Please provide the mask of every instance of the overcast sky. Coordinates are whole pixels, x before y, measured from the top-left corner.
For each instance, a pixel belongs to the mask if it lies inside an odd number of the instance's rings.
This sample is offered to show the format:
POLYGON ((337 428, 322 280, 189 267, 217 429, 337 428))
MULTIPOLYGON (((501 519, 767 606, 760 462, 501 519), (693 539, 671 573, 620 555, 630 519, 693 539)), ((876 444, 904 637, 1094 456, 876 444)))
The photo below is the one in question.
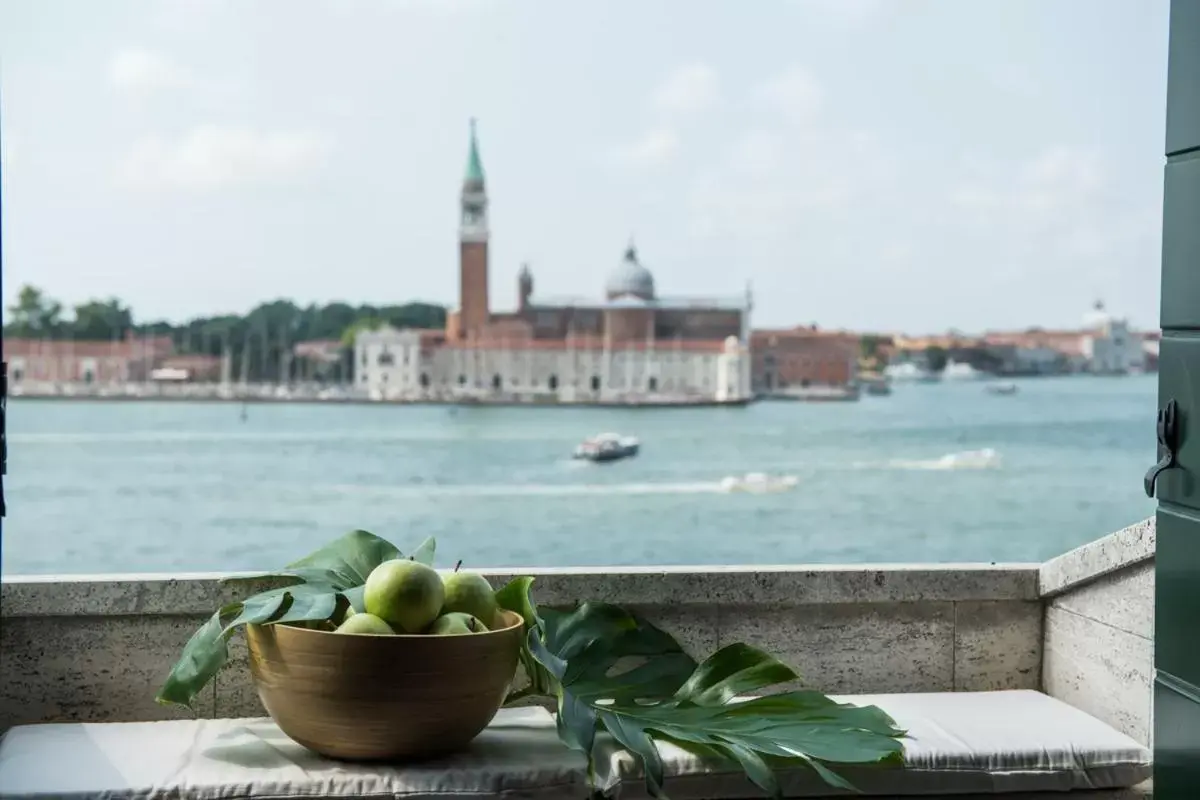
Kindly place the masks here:
POLYGON ((457 193, 466 158, 468 119, 476 115, 492 204, 492 305, 513 305, 518 267, 528 259, 539 295, 597 295, 632 234, 663 295, 731 295, 754 285, 757 325, 807 324, 915 332, 1076 323, 1097 296, 1142 327, 1157 327, 1167 27, 1165 0, 198 0, 0 0, 0 119, 3 141, 4 301, 29 281, 68 303, 113 294, 132 304, 139 319, 244 311, 266 299, 392 303, 418 299, 454 304, 457 290, 457 193))

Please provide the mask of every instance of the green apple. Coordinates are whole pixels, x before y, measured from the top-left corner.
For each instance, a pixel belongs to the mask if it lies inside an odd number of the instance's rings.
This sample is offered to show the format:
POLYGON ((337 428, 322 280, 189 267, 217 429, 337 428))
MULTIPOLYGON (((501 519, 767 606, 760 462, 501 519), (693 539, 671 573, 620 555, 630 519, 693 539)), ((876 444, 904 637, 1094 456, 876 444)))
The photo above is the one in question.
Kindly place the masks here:
POLYGON ((444 602, 441 613, 459 612, 468 614, 486 623, 490 628, 496 624, 499 608, 495 597, 495 593, 488 581, 482 576, 476 573, 456 571, 443 577, 444 589, 444 602))
POLYGON ((384 620, 377 616, 369 613, 358 613, 351 616, 336 629, 335 633, 348 634, 394 635, 394 631, 384 620))
POLYGON ((444 588, 440 575, 432 568, 412 560, 394 559, 379 564, 368 576, 364 589, 364 610, 386 621, 397 633, 419 633, 425 629, 438 617, 444 603, 444 588))
POLYGON ((477 618, 469 614, 458 612, 449 612, 437 618, 427 633, 431 635, 459 635, 488 632, 487 626, 477 618))

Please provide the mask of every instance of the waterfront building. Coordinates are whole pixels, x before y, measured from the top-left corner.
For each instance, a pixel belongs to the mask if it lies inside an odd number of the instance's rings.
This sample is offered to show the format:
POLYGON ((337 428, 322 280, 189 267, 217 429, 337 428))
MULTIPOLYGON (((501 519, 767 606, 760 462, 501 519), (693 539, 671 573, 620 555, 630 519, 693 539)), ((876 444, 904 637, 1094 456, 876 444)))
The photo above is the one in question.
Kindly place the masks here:
POLYGON ((813 326, 788 329, 763 329, 753 331, 751 339, 752 367, 752 388, 757 395, 810 397, 814 399, 848 395, 856 383, 861 345, 859 335, 839 331, 831 332, 820 331, 813 326))
POLYGON ((102 341, 5 338, 4 355, 9 367, 9 378, 15 389, 27 384, 114 384, 149 380, 153 370, 174 351, 171 337, 141 337, 130 333, 123 339, 102 341))
POLYGON ((1092 311, 1084 319, 1085 332, 1082 338, 1082 349, 1088 363, 1088 371, 1095 374, 1118 375, 1142 371, 1147 360, 1142 337, 1131 331, 1128 320, 1115 318, 1106 311, 1103 302, 1097 300, 1092 311))
POLYGON ((605 279, 602 297, 557 299, 536 296, 534 275, 527 264, 517 274, 519 305, 513 311, 494 311, 489 293, 490 235, 486 179, 473 122, 467 164, 460 195, 458 306, 448 316, 445 331, 380 329, 357 334, 354 357, 356 387, 376 399, 514 401, 584 403, 742 403, 751 399, 750 324, 751 292, 725 298, 696 298, 661 296, 652 274, 631 242, 605 279))

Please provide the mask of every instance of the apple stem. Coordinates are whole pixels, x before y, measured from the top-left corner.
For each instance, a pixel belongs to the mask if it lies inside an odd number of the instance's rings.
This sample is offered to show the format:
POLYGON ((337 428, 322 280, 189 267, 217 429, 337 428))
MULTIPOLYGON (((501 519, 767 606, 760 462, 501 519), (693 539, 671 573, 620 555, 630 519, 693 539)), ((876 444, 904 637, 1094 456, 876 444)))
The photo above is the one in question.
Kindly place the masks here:
POLYGON ((457 573, 462 565, 463 561, 460 559, 456 564, 454 568, 454 572, 457 573))

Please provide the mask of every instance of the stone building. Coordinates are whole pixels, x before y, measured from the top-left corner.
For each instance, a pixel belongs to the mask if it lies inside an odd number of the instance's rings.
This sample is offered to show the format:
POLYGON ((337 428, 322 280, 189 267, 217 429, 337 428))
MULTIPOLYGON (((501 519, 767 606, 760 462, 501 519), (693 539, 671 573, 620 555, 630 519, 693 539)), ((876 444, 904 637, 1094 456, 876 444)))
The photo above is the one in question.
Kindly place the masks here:
POLYGON ((752 364, 752 386, 756 394, 785 394, 790 390, 823 389, 845 389, 854 385, 857 377, 857 365, 861 347, 859 335, 842 332, 827 332, 808 327, 754 330, 751 340, 752 364))
POLYGON ((1146 356, 1142 336, 1131 330, 1128 320, 1115 318, 1106 311, 1103 302, 1097 301, 1092 311, 1084 319, 1085 334, 1082 341, 1082 348, 1089 372, 1104 375, 1122 375, 1141 371, 1145 368, 1146 356))
POLYGON ((490 306, 488 194, 477 137, 472 123, 468 162, 460 194, 458 307, 448 315, 445 331, 383 329, 361 333, 356 339, 354 360, 357 386, 377 399, 495 399, 585 403, 744 402, 751 398, 749 349, 751 298, 748 290, 742 295, 717 300, 660 296, 653 275, 642 263, 632 242, 604 281, 604 296, 594 299, 550 299, 537 296, 533 272, 525 264, 517 274, 519 302, 515 311, 496 311, 490 306))
POLYGON ((108 341, 73 340, 54 340, 9 338, 4 341, 4 356, 9 365, 9 378, 15 389, 24 384, 115 384, 149 380, 152 370, 174 351, 171 337, 145 337, 130 333, 125 338, 108 341))

